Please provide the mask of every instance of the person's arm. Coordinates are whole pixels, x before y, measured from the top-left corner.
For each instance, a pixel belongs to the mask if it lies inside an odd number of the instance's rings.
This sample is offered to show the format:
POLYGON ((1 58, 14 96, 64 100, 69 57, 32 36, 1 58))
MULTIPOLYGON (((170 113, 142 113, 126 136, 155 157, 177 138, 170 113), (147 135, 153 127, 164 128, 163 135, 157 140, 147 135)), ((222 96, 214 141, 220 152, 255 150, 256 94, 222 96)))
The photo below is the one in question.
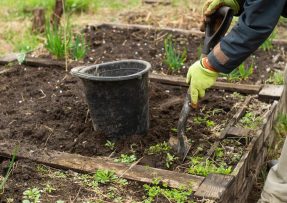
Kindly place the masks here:
POLYGON ((241 14, 238 22, 233 28, 228 35, 225 36, 221 41, 208 56, 208 62, 213 68, 219 72, 229 73, 237 67, 252 53, 267 39, 274 29, 278 21, 287 0, 246 0, 244 4, 243 12, 241 14))

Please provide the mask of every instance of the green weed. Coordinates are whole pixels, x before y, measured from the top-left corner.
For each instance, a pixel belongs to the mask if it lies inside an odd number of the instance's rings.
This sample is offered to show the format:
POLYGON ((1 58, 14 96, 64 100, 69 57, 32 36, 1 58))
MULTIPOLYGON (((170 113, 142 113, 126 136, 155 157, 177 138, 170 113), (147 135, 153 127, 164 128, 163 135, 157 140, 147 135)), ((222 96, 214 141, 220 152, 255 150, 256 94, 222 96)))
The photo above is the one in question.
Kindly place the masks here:
POLYGON ((167 168, 170 168, 173 164, 178 158, 173 155, 169 153, 166 153, 166 157, 165 164, 167 168))
POLYGON ((276 38, 277 32, 276 30, 271 33, 271 34, 264 42, 259 48, 260 49, 264 51, 269 51, 273 49, 273 45, 272 43, 275 38, 276 38))
POLYGON ((208 159, 204 160, 202 157, 191 157, 190 167, 189 167, 188 171, 190 174, 197 175, 206 176, 211 173, 224 174, 226 175, 231 173, 232 168, 227 166, 226 163, 222 162, 219 163, 218 166, 210 160, 208 159))
POLYGON ((133 162, 137 159, 135 155, 134 154, 130 155, 126 154, 121 154, 119 158, 118 158, 113 161, 120 163, 126 163, 128 164, 133 162))
POLYGON ((13 151, 12 159, 9 162, 9 164, 8 169, 4 178, 3 179, 2 181, 1 179, 0 188, 0 195, 4 190, 4 188, 7 181, 12 171, 12 169, 14 165, 16 157, 16 155, 18 151, 18 145, 13 151))
POLYGON ((179 55, 175 49, 176 45, 174 44, 173 43, 171 38, 169 35, 164 41, 165 58, 164 61, 167 65, 170 71, 175 72, 173 71, 178 71, 182 66, 186 60, 187 54, 186 48, 183 52, 183 53, 180 54, 179 55))
POLYGON ((158 181, 154 181, 152 185, 145 184, 144 186, 143 186, 147 196, 145 200, 142 202, 147 203, 151 203, 155 201, 158 197, 163 197, 170 201, 168 202, 187 203, 191 203, 194 201, 189 200, 189 198, 192 193, 192 189, 183 189, 185 188, 179 189, 169 189, 166 184, 163 184, 162 187, 160 186, 158 181))
POLYGON ((71 44, 71 53, 72 57, 76 60, 79 60, 84 58, 87 52, 87 46, 84 35, 76 35, 75 39, 74 40, 71 44))
POLYGON ((97 170, 93 177, 95 181, 102 184, 106 184, 114 181, 118 178, 115 174, 114 172, 108 170, 104 170, 101 169, 97 170))
POLYGON ((45 185, 44 189, 42 190, 47 193, 53 193, 51 192, 56 191, 56 190, 48 181, 45 185))
POLYGON ((215 126, 215 125, 214 121, 209 120, 209 115, 207 115, 204 117, 198 116, 193 119, 193 121, 196 125, 200 125, 202 124, 208 126, 206 127, 210 127, 210 128, 215 126))
POLYGON ((250 112, 246 112, 246 113, 239 121, 239 123, 243 125, 243 127, 251 129, 256 129, 262 122, 262 118, 258 116, 257 117, 254 113, 250 112))
POLYGON ((227 80, 232 82, 244 80, 248 79, 253 73, 254 69, 254 63, 252 63, 249 67, 245 67, 245 65, 243 62, 239 67, 231 72, 232 73, 226 74, 222 74, 225 75, 227 78, 227 80))
POLYGON ((279 71, 274 71, 272 75, 268 78, 267 83, 273 84, 276 85, 282 85, 284 84, 284 80, 283 73, 279 71))
POLYGON ((26 203, 36 203, 40 202, 41 192, 43 191, 41 191, 37 188, 30 188, 26 190, 23 193, 23 201, 21 202, 26 203))
POLYGON ((165 142, 161 143, 160 143, 149 147, 146 151, 147 154, 150 155, 156 154, 165 153, 171 150, 171 147, 165 142))
POLYGON ((114 150, 115 148, 115 143, 108 140, 107 140, 105 144, 105 147, 109 148, 110 150, 114 150))
POLYGON ((126 179, 120 178, 112 171, 100 169, 98 170, 97 170, 95 174, 91 175, 87 174, 80 175, 79 179, 81 180, 82 184, 83 184, 94 189, 97 189, 101 183, 101 185, 106 185, 110 183, 114 183, 124 186, 128 184, 128 182, 126 179))

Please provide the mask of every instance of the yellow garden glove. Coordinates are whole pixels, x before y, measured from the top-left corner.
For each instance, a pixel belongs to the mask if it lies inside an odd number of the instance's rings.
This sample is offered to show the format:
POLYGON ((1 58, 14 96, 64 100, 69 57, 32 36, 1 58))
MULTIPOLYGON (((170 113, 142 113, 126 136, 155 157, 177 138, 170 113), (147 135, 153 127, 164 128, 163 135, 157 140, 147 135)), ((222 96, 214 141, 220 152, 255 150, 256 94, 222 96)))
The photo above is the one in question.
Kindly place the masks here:
POLYGON ((234 15, 238 14, 238 13, 240 9, 239 2, 238 4, 237 0, 207 0, 204 5, 203 8, 203 14, 206 16, 208 16, 212 14, 218 9, 221 7, 226 6, 230 7, 234 12, 234 15))
POLYGON ((215 82, 218 76, 218 72, 212 71, 204 67, 203 66, 201 61, 197 61, 190 67, 187 74, 186 81, 190 86, 189 90, 190 92, 192 104, 193 108, 197 105, 198 101, 198 99, 204 97, 205 93, 205 90, 211 87, 215 82))

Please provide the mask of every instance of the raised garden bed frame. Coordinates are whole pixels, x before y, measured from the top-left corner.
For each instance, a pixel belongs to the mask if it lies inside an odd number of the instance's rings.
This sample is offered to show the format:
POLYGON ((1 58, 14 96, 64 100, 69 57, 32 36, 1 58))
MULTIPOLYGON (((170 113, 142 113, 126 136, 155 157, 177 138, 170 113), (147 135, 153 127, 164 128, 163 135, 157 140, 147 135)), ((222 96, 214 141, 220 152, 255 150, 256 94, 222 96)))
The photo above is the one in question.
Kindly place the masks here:
MULTIPOLYGON (((240 128, 233 127, 244 114, 247 106, 251 99, 249 95, 244 103, 227 125, 220 135, 221 139, 230 136, 247 137, 251 137, 251 141, 242 157, 230 175, 210 174, 206 178, 192 175, 137 165, 138 161, 131 165, 115 163, 110 159, 103 157, 94 157, 94 158, 52 150, 42 149, 38 149, 37 146, 30 146, 29 150, 20 148, 17 154, 18 158, 30 159, 36 162, 51 166, 57 168, 73 170, 86 173, 91 173, 98 169, 105 169, 114 170, 118 176, 137 181, 151 183, 154 178, 159 178, 171 187, 176 188, 183 186, 191 186, 194 192, 194 196, 199 199, 209 199, 218 202, 245 202, 267 154, 267 149, 272 144, 275 134, 272 130, 273 123, 279 112, 286 112, 287 99, 286 86, 258 85, 241 85, 221 82, 217 82, 213 88, 228 90, 248 94, 258 95, 262 99, 272 101, 271 107, 264 117, 263 128, 255 134, 240 128)), ((150 74, 150 81, 179 86, 186 86, 183 77, 150 74)), ((24 64, 32 66, 51 67, 65 67, 64 63, 47 59, 39 59, 26 57, 24 64)), ((10 140, 6 140, 0 143, 0 156, 9 157, 13 156, 13 149, 19 144, 10 140)), ((126 25, 104 24, 110 26, 122 27, 132 29, 160 29, 151 26, 133 25, 126 25)), ((0 60, 0 64, 4 65, 16 61, 17 55, 9 55, 9 57, 4 57, 0 60)), ((199 32, 164 28, 164 30, 175 31, 179 31, 186 34, 203 35, 199 32)), ((215 142, 207 154, 212 154, 219 142, 215 142)), ((283 77, 286 78, 286 70, 283 77)))

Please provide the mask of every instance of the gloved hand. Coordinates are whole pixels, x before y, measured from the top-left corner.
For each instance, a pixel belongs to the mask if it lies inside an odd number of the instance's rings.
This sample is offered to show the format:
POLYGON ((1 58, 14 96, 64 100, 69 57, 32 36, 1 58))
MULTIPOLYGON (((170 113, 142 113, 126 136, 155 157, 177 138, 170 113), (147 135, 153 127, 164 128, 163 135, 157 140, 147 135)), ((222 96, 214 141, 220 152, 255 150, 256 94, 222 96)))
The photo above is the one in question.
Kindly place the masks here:
POLYGON ((198 99, 204 97, 206 89, 211 87, 215 82, 218 76, 218 73, 216 72, 203 67, 202 62, 200 59, 199 61, 195 62, 189 69, 186 77, 186 81, 190 86, 189 90, 190 92, 192 104, 193 107, 197 107, 198 99))
POLYGON ((208 16, 212 14, 218 9, 221 7, 226 6, 230 7, 234 12, 235 16, 239 12, 240 8, 239 4, 237 0, 207 0, 204 5, 203 8, 203 14, 206 16, 208 16))

